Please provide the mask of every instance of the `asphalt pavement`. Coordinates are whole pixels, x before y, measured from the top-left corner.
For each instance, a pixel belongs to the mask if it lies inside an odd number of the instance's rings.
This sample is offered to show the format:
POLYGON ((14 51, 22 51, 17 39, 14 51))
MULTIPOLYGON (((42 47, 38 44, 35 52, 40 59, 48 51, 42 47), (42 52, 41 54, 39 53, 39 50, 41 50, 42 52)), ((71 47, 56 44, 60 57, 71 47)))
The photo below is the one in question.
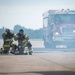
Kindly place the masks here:
MULTIPOLYGON (((0 75, 75 75, 75 49, 45 49, 43 43, 43 42, 41 39, 40 41, 36 40, 37 41, 33 40, 30 40, 33 46, 33 55, 14 55, 10 54, 6 55, 0 55, 0 75)), ((0 48, 2 45, 2 39, 0 42, 0 48)))
POLYGON ((51 51, 50 53, 33 53, 33 55, 11 55, 13 54, 5 55, 0 55, 0 75, 75 75, 75 52, 56 52, 52 51, 54 52, 51 51))

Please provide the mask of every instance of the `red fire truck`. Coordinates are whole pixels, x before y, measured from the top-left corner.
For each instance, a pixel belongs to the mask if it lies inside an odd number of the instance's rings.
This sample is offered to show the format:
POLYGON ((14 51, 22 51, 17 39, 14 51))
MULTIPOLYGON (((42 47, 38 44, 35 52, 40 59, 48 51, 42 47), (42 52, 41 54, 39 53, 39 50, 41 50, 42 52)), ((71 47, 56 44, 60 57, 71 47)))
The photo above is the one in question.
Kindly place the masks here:
POLYGON ((75 46, 75 11, 73 10, 66 9, 68 10, 61 9, 63 10, 50 10, 44 13, 43 14, 43 36, 44 44, 45 48, 74 48, 75 46))

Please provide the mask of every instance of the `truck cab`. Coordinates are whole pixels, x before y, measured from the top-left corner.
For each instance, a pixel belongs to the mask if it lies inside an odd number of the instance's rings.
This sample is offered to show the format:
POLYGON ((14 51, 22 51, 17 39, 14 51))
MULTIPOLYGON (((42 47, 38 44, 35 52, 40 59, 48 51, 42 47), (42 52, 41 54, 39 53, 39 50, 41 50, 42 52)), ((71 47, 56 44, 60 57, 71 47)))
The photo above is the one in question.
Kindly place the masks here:
POLYGON ((73 10, 66 9, 68 10, 61 9, 63 10, 50 10, 44 13, 43 14, 43 36, 44 44, 45 48, 56 48, 60 47, 61 48, 74 48, 75 46, 75 11, 73 10))

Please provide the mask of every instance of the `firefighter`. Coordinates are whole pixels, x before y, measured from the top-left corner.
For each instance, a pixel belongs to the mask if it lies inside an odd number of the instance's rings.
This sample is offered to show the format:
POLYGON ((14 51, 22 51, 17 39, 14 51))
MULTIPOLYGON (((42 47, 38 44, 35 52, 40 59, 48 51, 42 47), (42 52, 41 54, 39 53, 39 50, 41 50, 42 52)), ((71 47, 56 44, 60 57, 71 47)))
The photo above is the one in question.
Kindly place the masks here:
POLYGON ((11 46, 11 44, 13 41, 14 33, 9 30, 11 29, 6 29, 4 33, 2 34, 3 42, 4 42, 3 45, 4 51, 2 52, 8 54, 11 46))
POLYGON ((27 48, 28 46, 28 51, 29 55, 32 55, 32 44, 27 40, 29 40, 29 36, 26 34, 24 34, 24 30, 22 28, 21 30, 20 28, 19 33, 16 34, 14 38, 16 42, 18 39, 18 49, 20 53, 23 53, 26 46, 27 48))
POLYGON ((0 52, 2 55, 3 51, 3 48, 0 48, 0 52))

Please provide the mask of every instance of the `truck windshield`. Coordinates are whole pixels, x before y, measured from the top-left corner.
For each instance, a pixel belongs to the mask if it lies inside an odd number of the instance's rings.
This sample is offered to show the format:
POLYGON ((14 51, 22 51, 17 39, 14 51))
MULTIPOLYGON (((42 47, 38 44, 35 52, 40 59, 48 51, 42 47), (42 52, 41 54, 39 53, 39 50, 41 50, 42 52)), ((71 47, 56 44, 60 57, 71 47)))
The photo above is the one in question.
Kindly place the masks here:
POLYGON ((54 17, 55 21, 54 19, 55 23, 56 24, 75 24, 75 14, 56 14, 54 17))

